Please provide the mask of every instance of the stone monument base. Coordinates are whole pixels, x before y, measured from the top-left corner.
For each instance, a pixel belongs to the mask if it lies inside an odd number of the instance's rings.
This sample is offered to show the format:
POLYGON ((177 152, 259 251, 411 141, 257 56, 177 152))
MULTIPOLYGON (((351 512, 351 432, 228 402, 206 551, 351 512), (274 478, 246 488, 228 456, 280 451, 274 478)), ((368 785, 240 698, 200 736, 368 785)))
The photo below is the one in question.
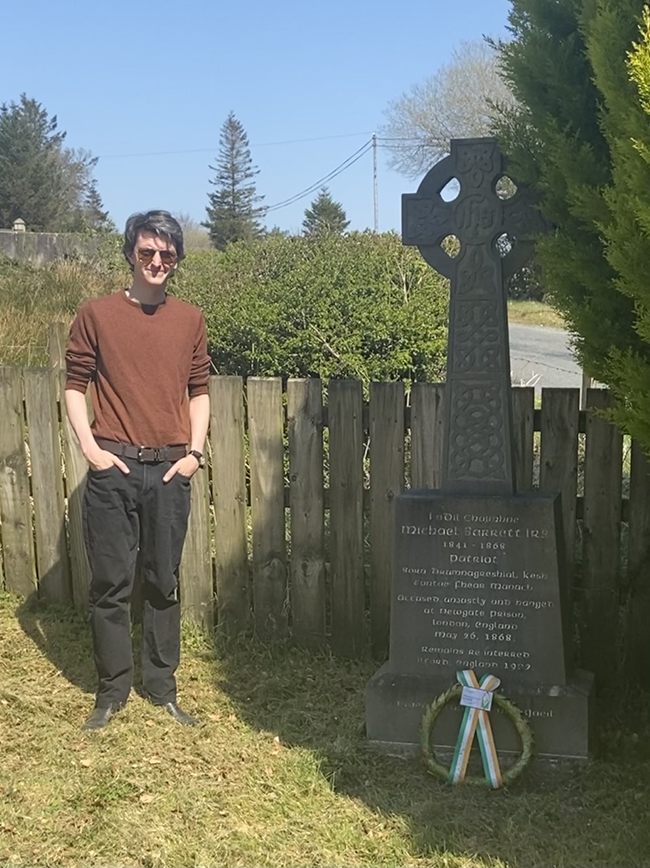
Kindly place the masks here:
MULTIPOLYGON (((548 759, 588 760, 590 752, 590 729, 593 674, 577 669, 563 686, 523 686, 503 680, 500 691, 517 705, 527 718, 535 737, 536 755, 548 759)), ((449 678, 402 674, 392 671, 387 662, 368 682, 366 696, 366 734, 371 746, 394 755, 412 755, 419 751, 420 727, 424 711, 434 698, 451 686, 449 678)), ((446 707, 436 722, 433 743, 442 753, 454 749, 461 720, 461 707, 454 703, 446 707)), ((520 740, 509 718, 496 709, 490 715, 498 754, 507 754, 520 751, 520 740)))

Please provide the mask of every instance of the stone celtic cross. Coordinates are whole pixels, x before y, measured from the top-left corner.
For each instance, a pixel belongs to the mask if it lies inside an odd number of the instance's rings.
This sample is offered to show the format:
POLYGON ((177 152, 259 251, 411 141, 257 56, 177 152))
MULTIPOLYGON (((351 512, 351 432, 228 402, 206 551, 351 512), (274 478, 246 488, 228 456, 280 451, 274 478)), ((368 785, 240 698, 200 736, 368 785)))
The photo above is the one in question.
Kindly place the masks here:
POLYGON ((443 456, 442 489, 449 492, 506 495, 515 493, 510 363, 507 318, 506 280, 529 260, 533 251, 532 238, 545 229, 545 222, 533 205, 529 192, 520 187, 509 199, 497 185, 505 175, 504 159, 495 139, 460 139, 451 141, 451 153, 428 172, 415 194, 403 194, 402 210, 403 244, 417 246, 426 261, 451 281, 443 456), (455 179, 459 192, 453 201, 444 201, 440 192, 455 179), (455 258, 441 246, 450 236, 460 248, 455 258))

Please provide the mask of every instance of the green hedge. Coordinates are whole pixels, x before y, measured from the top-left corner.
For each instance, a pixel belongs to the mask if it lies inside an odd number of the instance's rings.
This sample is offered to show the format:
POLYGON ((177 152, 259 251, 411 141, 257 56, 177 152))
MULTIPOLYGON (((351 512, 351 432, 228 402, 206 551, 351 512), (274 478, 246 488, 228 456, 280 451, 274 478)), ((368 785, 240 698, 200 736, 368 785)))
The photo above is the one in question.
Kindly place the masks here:
MULTIPOLYGON (((191 251, 170 283, 170 292, 199 306, 206 317, 210 350, 215 367, 220 373, 241 375, 346 377, 359 378, 366 384, 372 380, 436 380, 444 378, 448 292, 447 283, 427 265, 416 250, 404 247, 396 234, 376 235, 370 232, 319 238, 269 236, 259 241, 230 244, 225 251, 191 251)), ((17 347, 11 354, 2 352, 4 363, 46 363, 47 324, 58 318, 70 323, 77 306, 86 298, 129 285, 130 276, 120 251, 121 240, 116 237, 106 239, 95 262, 55 263, 42 269, 6 262, 0 269, 0 294, 7 316, 4 323, 5 344, 17 347)))
POLYGON ((372 380, 435 380, 444 377, 448 291, 446 282, 434 273, 416 250, 405 248, 395 234, 376 235, 370 232, 311 239, 300 237, 270 237, 256 242, 230 244, 224 252, 190 252, 174 282, 174 293, 200 306, 206 317, 211 355, 218 372, 241 375, 347 377, 359 378, 366 383, 372 380))

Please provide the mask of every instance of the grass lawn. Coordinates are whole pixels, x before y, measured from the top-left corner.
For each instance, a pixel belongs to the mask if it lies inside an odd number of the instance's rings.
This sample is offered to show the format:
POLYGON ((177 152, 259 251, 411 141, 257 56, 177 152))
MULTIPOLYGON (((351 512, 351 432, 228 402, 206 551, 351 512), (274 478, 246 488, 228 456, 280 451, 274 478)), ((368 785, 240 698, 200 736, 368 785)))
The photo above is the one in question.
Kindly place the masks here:
POLYGON ((78 727, 92 706, 94 675, 90 638, 86 624, 69 611, 26 604, 0 593, 0 864, 4 866, 335 866, 589 866, 638 866, 650 864, 650 771, 644 714, 634 737, 632 721, 623 729, 612 723, 604 757, 585 766, 534 768, 509 791, 492 792, 471 788, 447 788, 428 775, 420 763, 380 756, 367 749, 362 732, 364 684, 376 666, 369 662, 346 662, 285 647, 248 642, 217 651, 203 637, 186 631, 180 678, 182 705, 203 717, 203 727, 187 731, 134 694, 126 709, 103 732, 81 733, 78 727))
POLYGON ((557 328, 566 328, 566 325, 561 315, 552 307, 542 302, 532 301, 522 301, 512 300, 508 302, 508 318, 509 322, 531 325, 545 326, 549 326, 557 328))

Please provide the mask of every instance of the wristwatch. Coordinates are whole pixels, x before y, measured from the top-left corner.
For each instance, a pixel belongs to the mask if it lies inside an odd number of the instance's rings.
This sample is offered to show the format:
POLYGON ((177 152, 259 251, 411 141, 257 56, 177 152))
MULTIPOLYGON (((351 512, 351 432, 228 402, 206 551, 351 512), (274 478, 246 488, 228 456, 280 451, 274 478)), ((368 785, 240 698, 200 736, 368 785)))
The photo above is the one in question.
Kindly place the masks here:
POLYGON ((198 460, 199 469, 203 469, 205 466, 205 459, 203 453, 197 450, 190 450, 188 454, 193 456, 198 460))

